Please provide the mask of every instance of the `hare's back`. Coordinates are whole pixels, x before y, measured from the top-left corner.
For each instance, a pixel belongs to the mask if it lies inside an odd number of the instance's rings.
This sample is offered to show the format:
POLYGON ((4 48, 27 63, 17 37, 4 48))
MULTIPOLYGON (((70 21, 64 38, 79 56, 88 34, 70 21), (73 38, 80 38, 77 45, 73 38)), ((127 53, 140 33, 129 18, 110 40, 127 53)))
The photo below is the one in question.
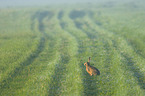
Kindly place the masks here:
POLYGON ((100 75, 100 72, 97 68, 93 67, 92 70, 93 68, 93 73, 97 75, 100 75))

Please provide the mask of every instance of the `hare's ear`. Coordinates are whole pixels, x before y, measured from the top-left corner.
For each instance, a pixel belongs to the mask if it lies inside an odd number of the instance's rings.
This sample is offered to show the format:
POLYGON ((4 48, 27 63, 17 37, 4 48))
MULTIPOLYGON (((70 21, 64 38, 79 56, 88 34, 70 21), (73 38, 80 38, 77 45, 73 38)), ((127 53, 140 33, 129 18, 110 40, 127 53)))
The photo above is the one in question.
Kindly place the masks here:
POLYGON ((90 62, 91 58, 92 57, 89 57, 88 62, 90 62))

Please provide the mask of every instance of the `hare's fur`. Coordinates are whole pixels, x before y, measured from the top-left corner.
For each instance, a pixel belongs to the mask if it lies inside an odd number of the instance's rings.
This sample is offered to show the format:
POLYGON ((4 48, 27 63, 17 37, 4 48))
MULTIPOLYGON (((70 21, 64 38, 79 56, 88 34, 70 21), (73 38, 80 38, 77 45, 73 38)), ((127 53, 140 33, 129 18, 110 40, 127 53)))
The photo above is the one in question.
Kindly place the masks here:
POLYGON ((86 66, 86 70, 89 74, 91 76, 96 75, 100 75, 100 71, 96 68, 90 65, 90 56, 87 63, 86 61, 84 64, 86 66))

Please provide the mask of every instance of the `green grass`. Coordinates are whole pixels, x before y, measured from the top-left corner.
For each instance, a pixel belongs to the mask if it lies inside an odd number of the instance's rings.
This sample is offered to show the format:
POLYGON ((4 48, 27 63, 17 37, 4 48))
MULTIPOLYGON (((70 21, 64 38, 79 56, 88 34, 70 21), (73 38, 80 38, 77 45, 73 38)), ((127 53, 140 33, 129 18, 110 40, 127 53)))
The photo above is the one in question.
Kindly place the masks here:
POLYGON ((145 45, 144 18, 145 18, 144 9, 139 2, 135 5, 139 7, 132 6, 127 6, 131 3, 107 6, 103 4, 98 5, 94 4, 88 5, 90 4, 71 5, 66 7, 62 6, 49 8, 47 7, 41 8, 1 9, 0 20, 0 95, 3 96, 65 96, 74 96, 145 96, 145 54, 145 45), (88 57, 92 57, 91 64, 99 69, 102 75, 92 77, 86 72, 84 64, 88 59, 88 57))

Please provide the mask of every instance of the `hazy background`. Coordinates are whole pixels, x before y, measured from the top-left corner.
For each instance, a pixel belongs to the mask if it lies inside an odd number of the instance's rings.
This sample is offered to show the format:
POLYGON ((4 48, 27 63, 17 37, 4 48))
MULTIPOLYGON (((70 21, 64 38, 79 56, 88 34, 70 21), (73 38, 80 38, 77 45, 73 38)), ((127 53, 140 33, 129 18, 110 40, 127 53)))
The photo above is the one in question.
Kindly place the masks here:
POLYGON ((93 2, 99 1, 103 1, 101 0, 0 0, 0 6, 3 7, 18 6, 32 6, 39 5, 37 6, 42 5, 57 4, 69 3, 73 3, 86 2, 90 2, 95 1, 93 2))
POLYGON ((127 2, 134 1, 138 2, 143 0, 0 0, 0 7, 8 7, 23 6, 40 6, 54 4, 58 4, 71 3, 75 4, 76 3, 86 3, 89 2, 87 3, 91 2, 96 3, 111 2, 113 1, 118 2, 127 2))

